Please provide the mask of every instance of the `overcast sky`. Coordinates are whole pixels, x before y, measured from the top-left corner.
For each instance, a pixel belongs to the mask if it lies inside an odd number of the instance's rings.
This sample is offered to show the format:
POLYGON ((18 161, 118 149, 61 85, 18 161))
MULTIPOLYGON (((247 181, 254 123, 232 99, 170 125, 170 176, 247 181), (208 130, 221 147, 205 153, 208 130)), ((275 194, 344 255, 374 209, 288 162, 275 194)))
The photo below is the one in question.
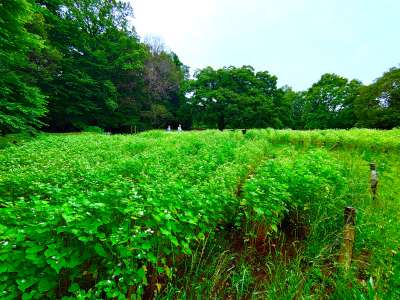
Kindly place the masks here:
POLYGON ((208 66, 216 68, 232 65, 236 66, 251 65, 257 70, 266 70, 278 76, 280 85, 288 85, 297 90, 305 89, 318 80, 323 73, 333 72, 351 79, 356 78, 365 83, 371 82, 389 68, 400 64, 400 0, 210 0, 130 0, 134 10, 135 18, 131 21, 140 37, 150 36, 159 36, 170 49, 177 53, 183 63, 191 67, 191 71, 208 66))

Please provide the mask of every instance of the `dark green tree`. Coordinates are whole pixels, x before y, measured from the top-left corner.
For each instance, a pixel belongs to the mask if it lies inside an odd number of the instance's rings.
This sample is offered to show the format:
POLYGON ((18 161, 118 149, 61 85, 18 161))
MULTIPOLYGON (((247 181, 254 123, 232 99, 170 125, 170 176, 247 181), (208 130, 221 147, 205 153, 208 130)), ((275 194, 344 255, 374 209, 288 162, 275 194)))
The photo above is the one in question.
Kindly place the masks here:
POLYGON ((350 81, 343 77, 333 74, 324 74, 318 82, 312 85, 312 87, 305 93, 305 102, 303 110, 303 116, 304 128, 309 129, 345 128, 350 128, 354 126, 356 122, 356 119, 354 111, 354 100, 358 94, 362 83, 354 79, 350 81))
POLYGON ((125 2, 113 0, 86 0, 82 1, 62 0, 37 0, 35 21, 30 25, 30 30, 40 35, 46 43, 46 48, 33 53, 31 58, 37 65, 39 72, 39 86, 49 99, 49 112, 45 120, 50 125, 48 131, 64 131, 79 130, 89 126, 97 126, 114 132, 128 132, 134 128, 145 129, 162 127, 171 122, 177 122, 176 117, 182 102, 181 84, 187 75, 187 67, 182 64, 176 54, 160 48, 157 52, 150 46, 140 42, 134 30, 127 22, 127 17, 132 15, 132 8, 125 2))
POLYGON ((42 26, 32 26, 32 30, 41 35, 46 41, 46 51, 36 52, 33 57, 40 69, 40 87, 49 97, 49 113, 45 121, 50 125, 49 130, 56 131, 65 131, 81 129, 90 125, 94 125, 110 130, 124 130, 140 123, 140 112, 144 94, 144 82, 143 78, 145 58, 148 54, 145 46, 140 43, 133 29, 128 26, 127 17, 132 14, 132 10, 128 4, 119 1, 97 0, 74 1, 68 0, 43 0, 37 2, 36 8, 38 19, 43 19, 42 26))
POLYGON ((189 82, 187 90, 188 102, 192 107, 194 122, 198 125, 204 125, 222 130, 225 128, 239 128, 282 127, 283 125, 279 117, 280 113, 279 106, 282 100, 283 92, 276 87, 277 78, 267 72, 255 72, 253 68, 249 66, 244 66, 240 68, 232 67, 227 67, 216 70, 210 67, 197 71, 194 76, 196 78, 189 82))
POLYGON ((286 109, 282 113, 282 117, 285 121, 284 120, 285 127, 289 128, 298 129, 304 129, 304 122, 303 118, 305 102, 305 92, 302 91, 298 92, 294 91, 291 87, 284 87, 283 90, 284 94, 283 97, 283 101, 286 109))
POLYGON ((400 126, 400 68, 392 68, 370 85, 366 86, 361 89, 360 94, 356 99, 355 104, 356 112, 358 119, 357 126, 364 127, 387 129, 400 126))
POLYGON ((38 128, 44 124, 39 120, 46 112, 46 99, 35 85, 36 81, 34 65, 28 60, 28 55, 32 50, 42 48, 41 40, 35 35, 30 33, 26 30, 25 25, 33 18, 33 10, 32 6, 28 1, 22 0, 6 0, 0 2, 0 134, 38 128))

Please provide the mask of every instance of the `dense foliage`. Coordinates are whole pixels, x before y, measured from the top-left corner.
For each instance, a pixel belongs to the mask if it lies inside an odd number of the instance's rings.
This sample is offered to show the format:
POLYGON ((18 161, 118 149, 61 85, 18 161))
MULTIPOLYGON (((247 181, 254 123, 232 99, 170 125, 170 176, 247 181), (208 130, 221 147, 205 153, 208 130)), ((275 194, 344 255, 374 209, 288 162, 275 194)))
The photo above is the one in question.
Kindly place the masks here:
POLYGON ((45 36, 48 43, 46 50, 35 54, 35 58, 41 68, 41 89, 50 97, 49 112, 46 120, 50 130, 63 131, 81 129, 87 126, 97 126, 110 131, 129 131, 135 126, 142 129, 165 126, 167 122, 173 122, 181 101, 180 83, 184 78, 184 69, 176 55, 161 49, 157 52, 151 51, 151 46, 140 42, 133 28, 128 23, 127 18, 133 14, 131 8, 126 2, 93 0, 81 1, 58 1, 39 1, 38 18, 42 18, 42 28, 32 28, 45 36))
POLYGON ((231 67, 215 70, 210 67, 200 70, 195 73, 195 78, 189 82, 189 87, 187 91, 190 97, 188 102, 191 107, 194 114, 194 121, 198 124, 204 124, 212 128, 218 128, 222 130, 227 127, 230 128, 249 128, 282 127, 289 124, 283 124, 286 107, 282 104, 283 98, 283 91, 277 88, 277 77, 269 74, 268 72, 255 72, 253 68, 249 66, 244 66, 240 68, 231 67))
POLYGON ((26 23, 32 19, 33 6, 26 0, 17 0, 15 1, 2 1, 0 4, 0 135, 5 133, 26 130, 32 127, 38 127, 42 124, 40 119, 46 112, 46 101, 44 96, 40 90, 36 85, 36 79, 32 72, 35 66, 28 60, 28 53, 33 49, 40 49, 42 46, 42 41, 35 35, 28 32, 25 27, 26 23))
POLYGON ((195 71, 193 78, 189 80, 189 70, 174 52, 167 50, 157 38, 141 42, 134 29, 128 21, 133 14, 131 6, 126 1, 90 0, 81 1, 65 0, 18 0, 0 2, 0 134, 25 131, 37 128, 55 132, 80 131, 92 125, 113 132, 129 132, 154 128, 164 128, 171 124, 175 129, 179 123, 185 128, 259 128, 264 127, 302 129, 368 127, 389 129, 399 125, 399 68, 393 68, 371 85, 365 86, 356 80, 350 80, 334 74, 324 74, 321 79, 306 91, 296 92, 288 87, 278 88, 277 77, 266 71, 256 71, 250 66, 221 68, 216 70, 209 67, 195 71))
POLYGON ((254 226, 265 228, 263 237, 277 235, 283 218, 290 214, 309 214, 310 219, 320 210, 339 206, 340 212, 345 200, 346 167, 327 149, 357 146, 365 151, 379 145, 375 149, 385 151, 399 148, 398 130, 382 133, 368 130, 307 132, 297 135, 292 131, 252 130, 245 135, 235 132, 206 131, 199 133, 177 133, 149 132, 134 136, 111 135, 88 133, 77 135, 43 135, 20 146, 10 146, 0 151, 0 287, 2 299, 13 299, 23 296, 25 300, 61 297, 104 298, 143 296, 147 292, 159 293, 177 274, 177 265, 191 257, 205 243, 234 228, 250 238, 255 236, 254 226), (288 142, 305 146, 304 152, 296 151, 286 145, 287 150, 280 150, 273 145, 288 142), (358 135, 361 143, 353 145, 350 140, 358 135), (312 144, 321 147, 326 149, 313 149, 312 144))
POLYGON ((373 84, 363 87, 360 92, 360 96, 356 98, 355 105, 355 111, 358 117, 358 121, 357 125, 363 127, 371 127, 389 129, 400 125, 400 68, 392 68, 381 77, 376 80, 373 84))
POLYGON ((333 160, 326 151, 309 151, 308 153, 299 155, 293 159, 289 159, 285 156, 279 157, 273 160, 267 160, 261 163, 257 168, 254 174, 249 178, 244 187, 244 197, 240 204, 245 207, 244 212, 246 216, 246 220, 257 221, 268 224, 270 233, 277 232, 278 225, 282 222, 283 217, 290 212, 303 211, 310 208, 310 206, 319 206, 322 202, 326 206, 332 205, 329 199, 332 199, 343 191, 345 180, 343 176, 343 166, 338 162, 333 160))
POLYGON ((35 298, 75 295, 116 297, 131 294, 143 294, 143 288, 158 276, 167 280, 174 272, 171 258, 179 254, 189 254, 197 242, 214 233, 217 225, 223 225, 233 218, 237 203, 234 192, 238 181, 246 172, 248 164, 262 154, 264 142, 251 142, 237 134, 224 135, 208 132, 201 135, 169 136, 157 132, 134 138, 127 136, 94 136, 90 134, 79 136, 45 136, 20 148, 17 155, 11 147, 1 154, 1 173, 0 192, 1 196, 0 237, 1 276, 0 283, 3 298, 11 299, 21 294, 35 298), (51 164, 43 157, 53 157, 51 164))
POLYGON ((345 78, 332 74, 324 74, 318 82, 314 84, 306 93, 303 113, 302 117, 304 121, 304 127, 310 129, 345 128, 350 128, 354 126, 356 121, 354 113, 353 103, 358 94, 361 83, 355 80, 349 81, 345 78))
POLYGON ((182 64, 176 54, 160 48, 156 53, 150 45, 140 42, 133 28, 128 23, 128 17, 132 15, 132 9, 127 2, 98 0, 72 1, 67 0, 20 0, 1 2, 0 43, 1 80, 0 127, 1 133, 25 130, 31 127, 39 127, 46 123, 45 130, 56 131, 81 130, 88 126, 97 126, 110 131, 131 131, 136 127, 140 129, 163 127, 167 124, 177 124, 176 118, 183 101, 181 82, 187 77, 187 67, 182 64))
POLYGON ((289 87, 277 88, 277 77, 266 72, 255 72, 251 66, 244 66, 240 68, 230 67, 215 70, 210 67, 195 72, 194 79, 189 81, 186 88, 188 99, 188 105, 192 112, 195 127, 205 126, 209 128, 258 128, 262 127, 304 129, 316 129, 364 127, 390 129, 400 125, 399 116, 400 112, 398 102, 400 90, 399 69, 395 67, 376 80, 373 84, 366 86, 357 80, 350 80, 335 74, 326 73, 306 91, 295 92, 289 87))

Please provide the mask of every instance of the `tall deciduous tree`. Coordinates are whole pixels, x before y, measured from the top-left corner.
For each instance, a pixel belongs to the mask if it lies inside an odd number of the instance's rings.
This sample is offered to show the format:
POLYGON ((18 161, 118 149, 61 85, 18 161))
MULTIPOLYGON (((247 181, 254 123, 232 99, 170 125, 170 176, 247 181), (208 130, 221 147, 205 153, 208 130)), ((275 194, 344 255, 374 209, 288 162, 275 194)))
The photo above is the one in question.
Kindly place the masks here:
POLYGON ((318 82, 312 85, 312 87, 305 93, 305 102, 303 114, 304 127, 309 129, 346 128, 350 128, 354 126, 356 121, 353 104, 355 98, 358 94, 361 86, 361 82, 354 80, 350 81, 343 77, 333 74, 324 74, 318 82))
POLYGON ((297 92, 293 90, 289 87, 284 87, 283 89, 284 93, 283 100, 286 109, 282 112, 285 127, 296 129, 304 129, 304 122, 303 118, 305 102, 305 92, 301 91, 297 92))
POLYGON ((190 81, 187 91, 189 96, 188 102, 193 108, 194 119, 197 124, 202 124, 222 130, 227 127, 234 128, 241 128, 245 127, 249 128, 260 127, 282 127, 282 123, 279 117, 280 113, 279 108, 283 94, 276 86, 277 78, 267 72, 255 72, 253 68, 249 66, 244 66, 240 68, 232 67, 228 67, 216 70, 210 67, 200 70, 195 73, 195 79, 190 81))
POLYGON ((357 126, 364 127, 388 129, 395 127, 400 126, 400 68, 392 68, 370 85, 362 88, 359 97, 355 100, 356 113, 358 117, 358 121, 357 126))
POLYGON ((142 114, 153 128, 165 127, 169 124, 177 125, 179 123, 186 123, 182 116, 178 116, 180 108, 184 103, 184 97, 182 89, 183 82, 188 78, 188 67, 181 62, 176 54, 165 49, 164 45, 159 38, 154 37, 144 39, 150 53, 145 61, 144 78, 146 85, 146 93, 147 99, 145 109, 142 114))
POLYGON ((161 48, 156 51, 150 46, 140 42, 133 28, 128 25, 127 17, 133 14, 131 7, 125 2, 114 0, 86 0, 82 1, 62 0, 38 0, 36 19, 30 29, 43 37, 46 43, 46 49, 33 53, 32 58, 39 68, 39 87, 50 97, 49 113, 46 119, 50 131, 66 131, 77 130, 90 126, 97 126, 111 131, 126 132, 135 126, 141 129, 146 129, 164 126, 168 123, 176 122, 176 114, 182 101, 181 84, 185 78, 186 68, 174 53, 161 48))
POLYGON ((32 17, 33 13, 32 5, 27 0, 7 0, 0 2, 0 134, 36 128, 41 126, 40 118, 46 113, 46 99, 35 85, 35 76, 33 67, 28 58, 28 53, 34 49, 38 49, 42 46, 39 38, 35 35, 28 32, 25 27, 32 17))
POLYGON ((50 130, 63 131, 80 129, 91 124, 112 130, 123 127, 128 128, 139 123, 140 109, 144 83, 143 79, 144 62, 147 52, 144 45, 140 43, 134 31, 128 27, 127 18, 132 12, 130 6, 123 2, 112 0, 86 0, 82 1, 60 0, 39 0, 38 5, 38 11, 44 18, 44 29, 39 32, 45 36, 51 52, 37 53, 37 58, 43 70, 40 86, 49 96, 50 100, 47 121, 50 125, 50 130), (49 61, 53 62, 52 66, 46 65, 49 61), (58 59, 53 59, 53 53, 60 54, 54 56, 58 59))

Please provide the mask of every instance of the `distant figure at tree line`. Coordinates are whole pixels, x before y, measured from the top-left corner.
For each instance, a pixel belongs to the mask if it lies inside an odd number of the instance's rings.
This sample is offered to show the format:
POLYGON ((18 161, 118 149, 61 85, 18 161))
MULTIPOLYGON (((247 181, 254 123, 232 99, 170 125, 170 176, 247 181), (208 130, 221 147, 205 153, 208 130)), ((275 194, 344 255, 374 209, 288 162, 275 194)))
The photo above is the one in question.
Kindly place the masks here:
POLYGON ((180 133, 182 130, 181 124, 179 124, 177 129, 180 133))
POLYGON ((171 127, 172 126, 168 125, 167 130, 169 133, 171 131, 171 127))

